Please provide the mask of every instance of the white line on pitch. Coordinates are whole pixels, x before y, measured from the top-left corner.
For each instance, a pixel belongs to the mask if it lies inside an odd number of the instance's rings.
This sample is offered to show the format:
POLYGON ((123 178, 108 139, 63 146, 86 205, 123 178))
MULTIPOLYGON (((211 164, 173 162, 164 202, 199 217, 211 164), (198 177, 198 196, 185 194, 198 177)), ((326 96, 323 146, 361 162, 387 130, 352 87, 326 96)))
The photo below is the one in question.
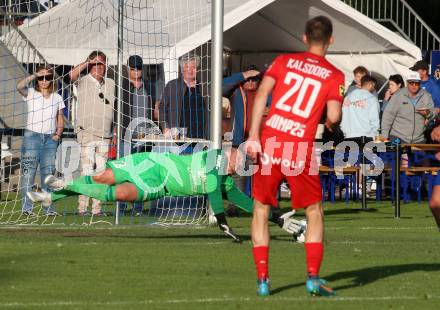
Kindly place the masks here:
POLYGON ((418 227, 420 226, 408 227, 381 227, 377 226, 377 227, 373 226, 367 227, 348 227, 350 226, 342 227, 332 226, 331 224, 327 224, 325 229, 328 230, 341 230, 345 229, 350 230, 413 230, 415 231, 420 230, 424 231, 429 230, 435 230, 439 228, 432 226, 418 227))
POLYGON ((268 297, 263 299, 258 297, 233 297, 213 298, 191 299, 150 300, 124 301, 92 302, 66 301, 50 302, 33 302, 29 303, 15 302, 6 302, 0 303, 0 307, 40 307, 45 306, 49 307, 62 306, 113 306, 155 304, 205 304, 223 302, 221 303, 240 302, 252 302, 256 301, 261 302, 290 302, 294 301, 301 302, 340 302, 363 301, 379 301, 402 300, 439 300, 440 296, 430 296, 426 297, 422 296, 390 296, 368 297, 349 297, 315 298, 305 296, 303 297, 268 297))

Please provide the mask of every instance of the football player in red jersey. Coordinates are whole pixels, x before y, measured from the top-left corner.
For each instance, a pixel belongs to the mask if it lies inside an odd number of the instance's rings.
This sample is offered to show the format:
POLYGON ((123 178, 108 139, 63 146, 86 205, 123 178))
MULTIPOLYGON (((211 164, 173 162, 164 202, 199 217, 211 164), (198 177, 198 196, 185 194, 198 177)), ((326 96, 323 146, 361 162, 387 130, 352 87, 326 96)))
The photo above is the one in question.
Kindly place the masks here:
POLYGON ((308 52, 281 55, 277 57, 266 72, 255 99, 250 131, 246 146, 248 155, 259 162, 259 169, 253 177, 254 212, 251 226, 254 258, 257 271, 257 293, 261 296, 269 295, 268 258, 270 235, 268 225, 269 205, 277 205, 277 190, 282 180, 286 179, 290 186, 292 195, 291 203, 293 209, 304 208, 308 222, 305 246, 308 278, 306 284, 307 291, 312 295, 331 296, 336 293, 325 285, 325 281, 319 277, 319 271, 323 256, 323 239, 324 227, 323 222, 322 191, 317 166, 313 164, 313 143, 318 124, 325 109, 327 110, 326 126, 330 127, 340 120, 344 89, 344 74, 326 60, 325 55, 329 46, 333 41, 331 20, 324 16, 317 16, 306 23, 303 39, 308 52), (260 125, 267 97, 272 93, 272 105, 268 116, 263 126, 260 139, 260 125))

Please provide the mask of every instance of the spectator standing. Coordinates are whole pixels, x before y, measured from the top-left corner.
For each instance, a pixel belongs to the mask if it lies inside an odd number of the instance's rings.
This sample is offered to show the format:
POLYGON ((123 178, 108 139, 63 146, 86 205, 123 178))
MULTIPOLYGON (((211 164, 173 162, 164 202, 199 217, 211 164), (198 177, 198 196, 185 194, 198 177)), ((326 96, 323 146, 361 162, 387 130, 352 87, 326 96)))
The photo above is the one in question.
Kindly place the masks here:
MULTIPOLYGON (((339 126, 334 126, 330 127, 325 125, 323 129, 322 138, 323 142, 333 141, 336 144, 338 144, 344 140, 344 135, 342 131, 339 126)), ((363 66, 357 66, 353 71, 354 79, 346 91, 345 89, 344 97, 346 97, 352 92, 357 89, 361 89, 361 80, 364 76, 369 75, 369 71, 363 66)), ((374 90, 374 95, 377 96, 377 94, 374 90)), ((325 120, 321 120, 321 123, 326 121, 325 120)))
POLYGON ((354 79, 348 88, 345 93, 345 96, 347 96, 353 91, 356 89, 360 89, 361 87, 361 81, 362 77, 363 77, 370 74, 369 73, 368 69, 363 66, 357 66, 353 71, 354 79))
POLYGON ((346 139, 360 141, 362 136, 368 137, 371 142, 378 132, 380 127, 379 112, 380 109, 378 99, 373 93, 377 83, 376 79, 368 75, 361 78, 361 88, 353 90, 344 100, 342 110, 342 115, 341 128, 346 139))
MULTIPOLYGON (((32 190, 34 184, 36 172, 39 165, 40 171, 41 188, 45 191, 48 189, 44 182, 46 176, 53 174, 55 169, 55 160, 57 147, 63 131, 64 123, 63 110, 65 106, 62 97, 54 91, 54 77, 53 68, 48 65, 42 65, 37 67, 35 73, 17 82, 17 89, 26 103, 27 109, 27 121, 22 145, 21 156, 23 195, 22 213, 27 216, 34 215, 33 210, 33 205, 29 200, 26 193, 32 190), (36 79, 35 88, 27 86, 36 79)), ((49 206, 43 206, 46 215, 53 216, 58 214, 49 206)))
MULTIPOLYGON (((147 130, 153 122, 153 112, 152 93, 153 87, 150 87, 150 83, 143 78, 143 61, 141 57, 137 55, 133 55, 128 58, 127 67, 128 74, 123 80, 122 99, 123 103, 122 110, 122 137, 126 143, 132 143, 130 148, 132 152, 147 151, 151 151, 151 146, 147 147, 143 145, 139 146, 130 139, 133 138, 143 138, 143 133, 147 132, 147 130), (131 132, 126 132, 130 125, 131 132)), ((121 156, 129 155, 127 153, 121 156)))
MULTIPOLYGON (((122 111, 121 146, 120 150, 121 156, 125 156, 131 153, 146 152, 151 151, 151 146, 141 142, 137 143, 131 139, 140 139, 144 138, 144 134, 153 122, 153 111, 151 89, 149 82, 144 80, 143 75, 143 61, 141 57, 137 55, 133 55, 128 58, 127 67, 127 76, 123 79, 122 100, 122 111)), ((138 216, 142 214, 143 204, 142 202, 133 203, 133 214, 138 216)), ((124 212, 126 208, 126 203, 120 203, 120 211, 124 212)))
POLYGON ((415 63, 413 67, 410 68, 410 70, 418 72, 420 76, 421 82, 421 88, 426 90, 429 94, 430 93, 434 102, 436 113, 440 112, 440 87, 435 80, 435 79, 429 76, 429 67, 428 63, 423 60, 420 60, 415 63))
POLYGON ((229 77, 223 79, 223 87, 222 91, 224 96, 232 93, 231 100, 232 98, 232 107, 231 112, 233 121, 232 125, 233 135, 233 139, 232 143, 233 147, 237 148, 246 140, 250 125, 250 117, 252 114, 253 103, 260 80, 260 73, 255 65, 250 65, 242 72, 234 74, 229 77))
POLYGON ((205 99, 202 94, 202 85, 197 83, 197 69, 200 63, 200 58, 197 56, 188 56, 180 60, 180 67, 182 74, 176 79, 170 81, 166 84, 160 106, 159 121, 165 135, 171 134, 171 128, 186 128, 187 132, 187 137, 196 138, 208 138, 209 114, 206 97, 205 99))
MULTIPOLYGON (((352 141, 358 145, 359 154, 362 154, 365 144, 373 140, 375 136, 379 133, 380 123, 379 113, 380 107, 377 97, 374 94, 377 83, 376 79, 369 75, 365 75, 361 80, 361 88, 353 90, 344 100, 342 108, 342 120, 340 125, 346 141, 352 141), (363 142, 362 137, 366 137, 363 142)), ((367 192, 370 192, 372 183, 368 182, 367 192)), ((346 155, 350 150, 349 146, 345 151, 346 155)), ((361 179, 361 173, 359 173, 359 182, 361 179)), ((361 159, 359 156, 358 161, 359 163, 361 159)))
POLYGON ((388 80, 388 88, 384 96, 383 103, 380 111, 384 111, 393 94, 400 90, 400 89, 405 87, 405 84, 403 78, 400 74, 394 74, 396 75, 391 75, 388 80))
POLYGON ((433 117, 434 107, 434 103, 430 94, 425 90, 421 88, 421 80, 418 72, 410 71, 406 77, 407 87, 403 88, 392 96, 383 114, 382 121, 382 140, 392 140, 398 137, 402 143, 425 143, 424 133, 425 121, 433 117))
MULTIPOLYGON (((100 51, 94 51, 88 57, 86 61, 74 67, 70 72, 70 78, 77 88, 77 114, 75 128, 78 142, 81 147, 81 175, 89 175, 104 170, 108 155, 110 140, 112 137, 112 127, 114 111, 115 93, 115 85, 114 81, 106 76, 107 68, 107 59, 105 54, 100 51), (83 71, 87 74, 82 75, 83 71)), ((89 197, 81 195, 78 201, 78 211, 80 215, 86 215, 89 202, 89 197)), ((95 216, 103 215, 101 208, 101 202, 96 199, 92 199, 92 214, 95 216)))
MULTIPOLYGON (((233 133, 232 147, 236 149, 246 140, 249 132, 250 122, 254 100, 260 80, 260 73, 257 67, 253 65, 249 65, 243 72, 237 73, 223 79, 223 84, 222 91, 224 96, 228 96, 232 93, 231 99, 232 103, 231 113, 232 123, 232 135, 233 133)), ((246 192, 246 183, 248 178, 234 173, 233 178, 237 186, 242 192, 246 192)), ((235 216, 239 215, 239 211, 237 207, 230 204, 227 211, 229 216, 235 216)))

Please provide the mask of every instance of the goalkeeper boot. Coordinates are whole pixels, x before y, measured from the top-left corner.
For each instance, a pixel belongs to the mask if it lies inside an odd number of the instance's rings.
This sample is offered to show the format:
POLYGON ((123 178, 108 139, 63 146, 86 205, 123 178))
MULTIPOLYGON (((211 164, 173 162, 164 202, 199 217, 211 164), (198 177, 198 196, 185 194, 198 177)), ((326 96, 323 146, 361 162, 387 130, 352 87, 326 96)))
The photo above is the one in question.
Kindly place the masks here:
POLYGON ((224 232, 224 234, 232 238, 234 242, 239 243, 243 242, 242 241, 239 237, 232 229, 228 224, 218 224, 219 228, 224 232))
POLYGON ((27 192, 26 194, 29 200, 30 200, 34 203, 38 202, 42 202, 41 203, 43 207, 47 207, 51 206, 52 203, 51 194, 47 192, 43 191, 44 192, 27 192))
POLYGON ((258 279, 257 282, 257 295, 262 297, 270 295, 270 290, 269 279, 265 278, 263 279, 258 279))
POLYGON ((314 276, 316 277, 309 277, 306 282, 306 289, 308 293, 312 296, 322 296, 326 297, 335 296, 336 292, 332 289, 330 287, 326 286, 326 281, 318 276, 314 276))
POLYGON ((56 177, 52 175, 48 175, 45 179, 44 182, 47 186, 55 190, 59 190, 63 189, 66 185, 66 183, 63 179, 59 178, 56 177))

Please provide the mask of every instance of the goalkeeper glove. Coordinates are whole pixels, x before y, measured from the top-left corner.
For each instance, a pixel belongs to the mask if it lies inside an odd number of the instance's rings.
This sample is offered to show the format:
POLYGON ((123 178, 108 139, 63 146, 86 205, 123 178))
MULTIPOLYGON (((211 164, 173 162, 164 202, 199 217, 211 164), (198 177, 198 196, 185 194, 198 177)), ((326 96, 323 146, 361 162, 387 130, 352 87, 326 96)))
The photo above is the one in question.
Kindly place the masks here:
POLYGON ((296 235, 300 234, 303 230, 303 226, 301 222, 297 220, 292 218, 292 217, 295 213, 295 209, 291 211, 284 214, 278 219, 278 223, 279 227, 280 227, 287 232, 287 233, 296 235))

